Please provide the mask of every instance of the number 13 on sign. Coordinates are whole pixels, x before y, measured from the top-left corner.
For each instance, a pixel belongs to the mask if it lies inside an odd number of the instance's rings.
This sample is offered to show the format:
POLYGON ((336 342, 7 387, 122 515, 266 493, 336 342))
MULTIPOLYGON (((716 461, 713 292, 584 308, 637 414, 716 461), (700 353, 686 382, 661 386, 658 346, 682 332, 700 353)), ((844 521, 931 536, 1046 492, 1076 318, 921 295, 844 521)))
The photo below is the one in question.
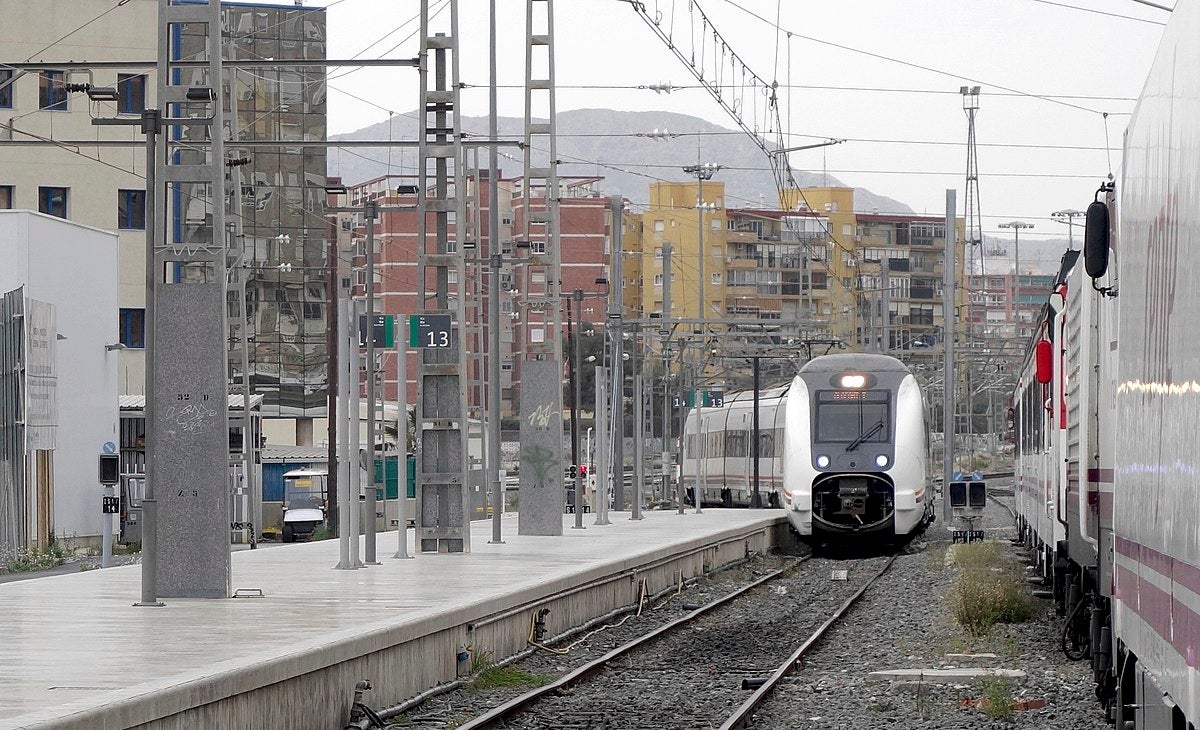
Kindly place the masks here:
POLYGON ((409 323, 410 341, 410 346, 416 348, 450 348, 452 343, 452 321, 450 315, 434 314, 426 314, 424 315, 411 315, 409 323))

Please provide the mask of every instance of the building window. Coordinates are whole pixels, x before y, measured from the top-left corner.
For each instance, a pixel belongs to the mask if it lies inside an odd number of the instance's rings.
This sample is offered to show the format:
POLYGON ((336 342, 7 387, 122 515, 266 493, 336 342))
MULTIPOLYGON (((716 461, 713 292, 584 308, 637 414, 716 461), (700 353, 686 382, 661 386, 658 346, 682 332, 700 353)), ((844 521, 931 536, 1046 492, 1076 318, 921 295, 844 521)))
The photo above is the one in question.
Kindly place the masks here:
POLYGON ((713 273, 711 276, 711 281, 712 285, 716 286, 720 286, 722 282, 722 277, 721 273, 713 273))
POLYGON ((43 110, 67 111, 67 94, 65 86, 65 71, 44 71, 40 73, 39 84, 39 108, 43 110))
POLYGON ((120 308, 119 323, 120 327, 119 338, 120 343, 126 347, 140 349, 145 347, 145 310, 140 308, 120 308))
POLYGON ((39 212, 50 215, 62 218, 67 218, 67 205, 68 189, 64 187, 39 187, 39 212))
POLYGON ((660 288, 663 284, 664 279, 662 274, 655 274, 654 277, 654 286, 659 286, 660 288))
POLYGON ((13 108, 13 70, 0 70, 0 108, 13 108))
POLYGON ((10 185, 0 185, 0 209, 10 209, 13 207, 14 187, 10 185))
POLYGON ((145 94, 146 76, 142 74, 118 74, 117 89, 119 97, 118 106, 118 114, 141 114, 145 109, 145 94))
POLYGON ((145 190, 118 190, 118 229, 145 230, 145 190))

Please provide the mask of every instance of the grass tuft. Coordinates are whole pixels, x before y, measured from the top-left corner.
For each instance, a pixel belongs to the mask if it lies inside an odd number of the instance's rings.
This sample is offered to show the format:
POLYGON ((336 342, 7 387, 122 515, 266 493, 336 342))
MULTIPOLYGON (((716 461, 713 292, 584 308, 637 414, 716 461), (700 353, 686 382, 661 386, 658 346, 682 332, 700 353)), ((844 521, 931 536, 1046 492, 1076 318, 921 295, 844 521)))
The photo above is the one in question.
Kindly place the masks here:
POLYGON ((990 718, 1001 720, 1011 720, 1016 708, 1016 703, 1012 696, 1014 684, 1010 679, 1003 677, 986 677, 979 680, 979 684, 982 696, 980 706, 981 710, 990 718))
POLYGON ((544 674, 536 674, 510 666, 500 667, 492 666, 482 671, 470 686, 470 692, 482 692, 497 688, 530 688, 542 686, 551 681, 552 676, 544 674))
POLYGON ((970 635, 977 637, 988 634, 997 623, 1022 623, 1033 616, 1033 599, 1024 591, 1019 575, 1005 564, 998 543, 984 542, 958 546, 954 556, 959 572, 954 591, 954 606, 956 619, 970 635))
POLYGON ((69 556, 66 549, 51 535, 44 546, 40 545, 28 550, 19 551, 14 558, 7 563, 7 571, 12 573, 44 571, 64 564, 69 556))
POLYGON ((470 672, 475 678, 469 686, 469 691, 473 693, 486 691, 497 688, 530 688, 544 685, 553 679, 550 675, 533 673, 510 666, 499 667, 495 665, 491 651, 481 651, 473 656, 470 672))

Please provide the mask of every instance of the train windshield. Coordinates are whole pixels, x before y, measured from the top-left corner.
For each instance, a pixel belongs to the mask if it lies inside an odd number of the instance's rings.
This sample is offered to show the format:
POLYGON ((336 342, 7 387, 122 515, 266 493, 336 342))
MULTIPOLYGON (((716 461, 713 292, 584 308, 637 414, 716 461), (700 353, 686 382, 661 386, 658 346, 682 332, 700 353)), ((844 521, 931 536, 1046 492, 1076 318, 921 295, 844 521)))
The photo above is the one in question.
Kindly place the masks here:
POLYGON ((815 440, 819 442, 850 443, 875 443, 888 442, 891 436, 888 392, 852 391, 826 391, 819 394, 816 418, 815 440))

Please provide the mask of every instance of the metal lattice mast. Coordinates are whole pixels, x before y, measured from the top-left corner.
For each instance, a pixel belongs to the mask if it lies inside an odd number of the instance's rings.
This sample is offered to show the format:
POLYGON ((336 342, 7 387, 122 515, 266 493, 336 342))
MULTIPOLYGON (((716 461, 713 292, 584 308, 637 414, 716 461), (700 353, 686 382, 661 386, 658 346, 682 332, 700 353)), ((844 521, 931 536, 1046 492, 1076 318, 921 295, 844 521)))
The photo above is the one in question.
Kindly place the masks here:
POLYGON ((521 468, 519 533, 524 534, 561 534, 564 496, 561 484, 563 469, 562 418, 562 335, 561 258, 559 227, 559 183, 557 174, 556 111, 554 80, 553 0, 526 0, 527 42, 526 51, 524 155, 522 201, 523 214, 522 245, 530 248, 525 268, 526 346, 521 375, 521 468), (548 155, 544 167, 533 163, 543 153, 548 155), (535 112, 546 114, 545 121, 535 121, 535 112))
POLYGON ((418 310, 424 315, 450 316, 452 324, 449 348, 423 348, 418 351, 416 419, 416 493, 417 547, 420 552, 467 552, 470 548, 467 479, 466 337, 464 295, 466 286, 463 247, 458 244, 466 224, 464 160, 459 111, 458 0, 450 0, 449 32, 430 33, 430 0, 422 0, 420 67, 421 114, 418 126, 418 310), (432 238, 427 233, 431 218, 435 226, 432 238), (452 277, 456 291, 449 291, 452 277))
POLYGON ((970 285, 972 275, 983 275, 983 240, 980 208, 975 118, 979 108, 980 86, 964 87, 959 88, 963 98, 963 106, 968 122, 966 185, 964 205, 965 230, 964 243, 966 261, 963 286, 967 296, 967 321, 965 346, 962 350, 964 359, 966 397, 958 400, 966 407, 968 450, 972 458, 969 468, 973 469, 974 442, 972 380, 973 355, 977 338, 985 332, 974 324, 974 294, 970 285))
POLYGON ((226 598, 230 593, 231 577, 229 553, 230 504, 228 482, 227 255, 221 17, 219 0, 180 2, 159 0, 157 86, 156 104, 161 112, 166 149, 156 154, 153 199, 159 201, 148 229, 147 307, 153 311, 147 336, 147 491, 144 536, 143 603, 150 602, 145 579, 153 573, 158 596, 226 598), (201 68, 182 68, 176 63, 187 57, 208 62, 201 68), (208 141, 208 146, 190 144, 194 140, 208 141))

